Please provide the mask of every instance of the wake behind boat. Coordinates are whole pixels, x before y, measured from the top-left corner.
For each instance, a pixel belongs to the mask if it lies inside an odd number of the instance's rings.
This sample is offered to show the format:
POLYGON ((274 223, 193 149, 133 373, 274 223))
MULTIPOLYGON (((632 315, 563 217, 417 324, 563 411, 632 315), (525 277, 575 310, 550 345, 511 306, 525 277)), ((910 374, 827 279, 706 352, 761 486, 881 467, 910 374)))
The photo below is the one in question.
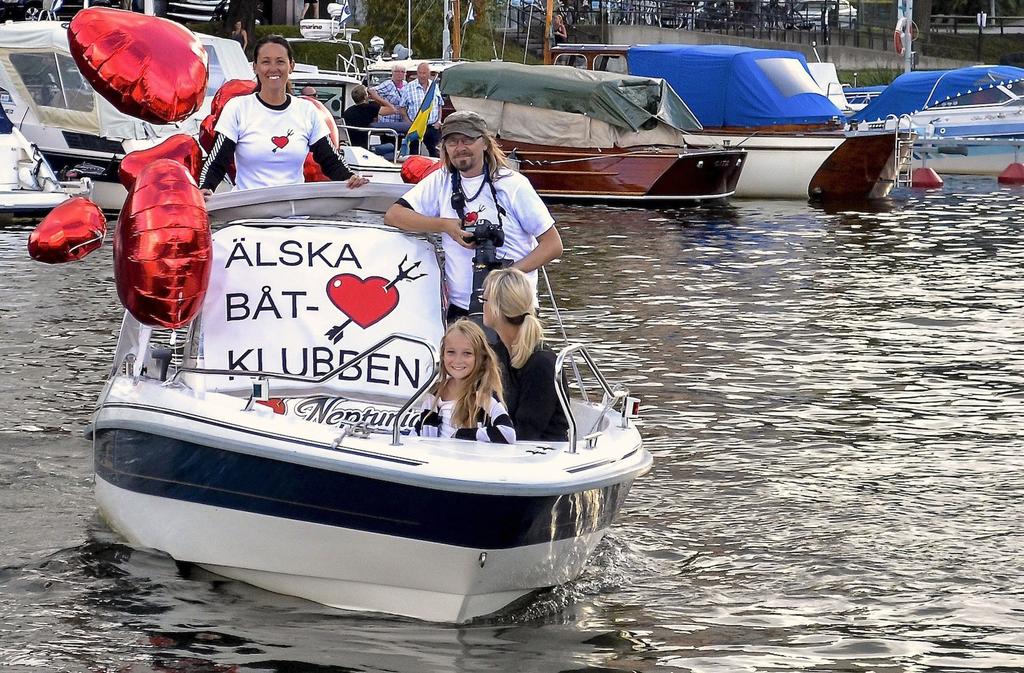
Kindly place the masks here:
POLYGON ((528 594, 575 578, 619 511, 634 480, 649 470, 652 460, 632 422, 626 391, 610 388, 582 344, 567 345, 559 352, 556 376, 573 362, 591 373, 596 386, 557 387, 570 426, 568 441, 498 445, 409 435, 420 398, 436 378, 437 347, 444 328, 443 267, 432 239, 383 226, 379 214, 346 212, 357 207, 379 212, 404 192, 405 186, 370 185, 351 191, 342 183, 318 183, 212 196, 208 203, 213 233, 213 271, 202 311, 189 327, 183 346, 173 352, 159 346, 154 331, 125 314, 111 377, 102 394, 90 430, 95 446, 96 495, 101 515, 133 544, 163 550, 175 559, 274 591, 345 609, 390 613, 443 622, 462 622, 498 611, 528 594))

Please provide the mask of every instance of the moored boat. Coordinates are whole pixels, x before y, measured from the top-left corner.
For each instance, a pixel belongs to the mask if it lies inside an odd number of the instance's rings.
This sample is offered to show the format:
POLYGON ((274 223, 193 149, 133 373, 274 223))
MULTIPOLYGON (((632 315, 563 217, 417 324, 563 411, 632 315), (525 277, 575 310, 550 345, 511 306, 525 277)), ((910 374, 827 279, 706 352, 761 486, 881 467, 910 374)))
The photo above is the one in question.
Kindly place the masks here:
POLYGON ((918 135, 914 148, 915 165, 925 165, 941 173, 985 175, 999 175, 1012 163, 1020 163, 1024 153, 1024 69, 1010 66, 990 66, 982 65, 943 71, 916 71, 899 76, 867 106, 851 118, 860 126, 869 129, 892 129, 899 119, 907 120, 918 135))
POLYGON ((740 147, 748 151, 747 163, 736 189, 736 197, 841 200, 872 199, 888 195, 909 159, 911 137, 892 130, 852 134, 844 131, 845 116, 824 94, 809 72, 805 59, 797 52, 716 45, 666 45, 634 46, 564 45, 554 50, 555 62, 569 62, 590 67, 627 68, 631 74, 664 78, 695 114, 703 129, 686 135, 688 144, 740 147))
POLYGON ((417 401, 436 377, 437 345, 444 327, 444 266, 430 237, 397 232, 371 213, 345 219, 346 207, 382 211, 407 187, 371 184, 354 191, 337 182, 217 194, 208 200, 213 233, 213 271, 201 313, 190 326, 180 353, 159 348, 153 330, 125 315, 110 379, 101 396, 90 430, 95 445, 96 499, 103 518, 133 544, 158 549, 175 558, 266 589, 345 609, 398 614, 434 621, 463 622, 498 611, 532 592, 576 578, 622 505, 633 481, 648 470, 652 460, 631 420, 629 397, 608 385, 581 344, 562 348, 556 372, 575 359, 590 365, 598 383, 587 402, 557 387, 569 424, 568 441, 499 445, 409 435, 408 428, 418 413, 417 401))
POLYGON ((712 147, 690 148, 684 135, 701 127, 682 101, 659 79, 590 72, 562 66, 527 66, 505 63, 462 63, 445 71, 441 89, 456 110, 472 110, 485 117, 503 149, 518 161, 518 167, 542 197, 559 199, 646 202, 718 200, 732 195, 745 163, 746 151, 712 147))
POLYGON ((61 182, 37 148, 27 141, 17 128, 11 123, 2 107, 0 107, 0 213, 11 214, 28 214, 45 213, 67 200, 71 196, 88 196, 91 192, 91 182, 87 177, 74 181, 61 182))

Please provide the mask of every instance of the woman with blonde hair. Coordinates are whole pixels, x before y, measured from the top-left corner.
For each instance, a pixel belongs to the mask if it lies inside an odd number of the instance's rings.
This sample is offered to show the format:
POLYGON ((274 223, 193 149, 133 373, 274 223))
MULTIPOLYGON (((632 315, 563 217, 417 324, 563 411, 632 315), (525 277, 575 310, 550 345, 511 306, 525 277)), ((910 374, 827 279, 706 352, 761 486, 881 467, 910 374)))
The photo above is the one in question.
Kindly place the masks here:
POLYGON ((441 437, 510 444, 516 442, 516 433, 503 401, 501 374, 495 354, 488 345, 484 332, 479 326, 467 320, 458 320, 447 329, 441 343, 441 364, 439 380, 424 402, 421 415, 415 425, 416 434, 426 437, 441 437))
POLYGON ((506 403, 519 439, 537 441, 567 441, 568 424, 558 399, 554 381, 556 354, 544 346, 542 325, 535 314, 535 290, 528 276, 515 268, 491 271, 483 284, 484 324, 498 334, 501 344, 496 351, 506 370, 504 379, 506 403))

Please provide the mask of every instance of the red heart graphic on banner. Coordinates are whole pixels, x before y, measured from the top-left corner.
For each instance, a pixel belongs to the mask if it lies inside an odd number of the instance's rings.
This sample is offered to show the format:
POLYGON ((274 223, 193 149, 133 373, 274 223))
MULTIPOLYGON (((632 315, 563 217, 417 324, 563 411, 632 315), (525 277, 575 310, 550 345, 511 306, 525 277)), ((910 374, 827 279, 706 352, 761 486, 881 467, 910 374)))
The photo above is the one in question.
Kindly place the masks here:
POLYGON ((364 280, 352 274, 339 274, 329 281, 326 289, 328 297, 338 309, 359 326, 365 329, 384 318, 396 308, 399 300, 399 292, 393 287, 387 287, 389 281, 381 277, 371 277, 364 280))
POLYGON ((275 136, 271 138, 273 144, 279 149, 284 148, 288 144, 289 140, 287 136, 275 136))

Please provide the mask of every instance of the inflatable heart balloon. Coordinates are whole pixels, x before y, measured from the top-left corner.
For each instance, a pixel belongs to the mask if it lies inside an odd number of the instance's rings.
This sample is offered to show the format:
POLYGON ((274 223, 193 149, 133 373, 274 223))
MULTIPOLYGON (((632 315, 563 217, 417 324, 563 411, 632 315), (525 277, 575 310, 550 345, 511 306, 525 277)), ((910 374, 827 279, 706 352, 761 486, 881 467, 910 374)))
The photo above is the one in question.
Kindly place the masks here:
POLYGON ((61 263, 79 260, 101 247, 106 233, 106 220, 101 210, 95 203, 84 197, 74 197, 51 210, 30 235, 28 243, 28 251, 32 258, 45 263, 61 263))
POLYGON ((251 94, 256 90, 257 82, 250 80, 235 79, 224 82, 215 94, 211 102, 211 113, 214 118, 218 119, 227 101, 238 96, 251 94))
MULTIPOLYGON (((332 145, 337 149, 339 145, 339 130, 336 122, 333 116, 328 109, 324 105, 314 98, 309 96, 302 96, 300 97, 313 103, 324 122, 328 128, 332 145)), ((303 167, 304 178, 305 182, 319 182, 330 181, 330 178, 324 174, 319 164, 316 162, 311 153, 306 156, 303 167)))
POLYGON ((211 237, 204 199, 185 167, 173 159, 158 159, 140 172, 121 212, 114 240, 115 281, 120 301, 136 319, 145 324, 176 328, 189 323, 200 310, 207 287, 212 263, 211 237))
POLYGON ((130 153, 122 159, 119 170, 120 181, 130 192, 140 172, 158 159, 171 159, 182 164, 197 183, 203 163, 202 152, 196 140, 190 136, 183 134, 177 134, 168 138, 156 146, 143 150, 138 150, 130 153))
POLYGON ((207 152, 212 151, 215 139, 215 127, 217 119, 214 115, 210 114, 201 122, 199 131, 198 140, 202 148, 207 152))
POLYGON ((186 28, 169 20, 121 10, 96 7, 79 11, 70 22, 68 36, 70 52, 83 75, 102 96, 121 112, 154 123, 163 124, 181 121, 198 110, 204 99, 208 75, 208 56, 199 39, 186 28))

